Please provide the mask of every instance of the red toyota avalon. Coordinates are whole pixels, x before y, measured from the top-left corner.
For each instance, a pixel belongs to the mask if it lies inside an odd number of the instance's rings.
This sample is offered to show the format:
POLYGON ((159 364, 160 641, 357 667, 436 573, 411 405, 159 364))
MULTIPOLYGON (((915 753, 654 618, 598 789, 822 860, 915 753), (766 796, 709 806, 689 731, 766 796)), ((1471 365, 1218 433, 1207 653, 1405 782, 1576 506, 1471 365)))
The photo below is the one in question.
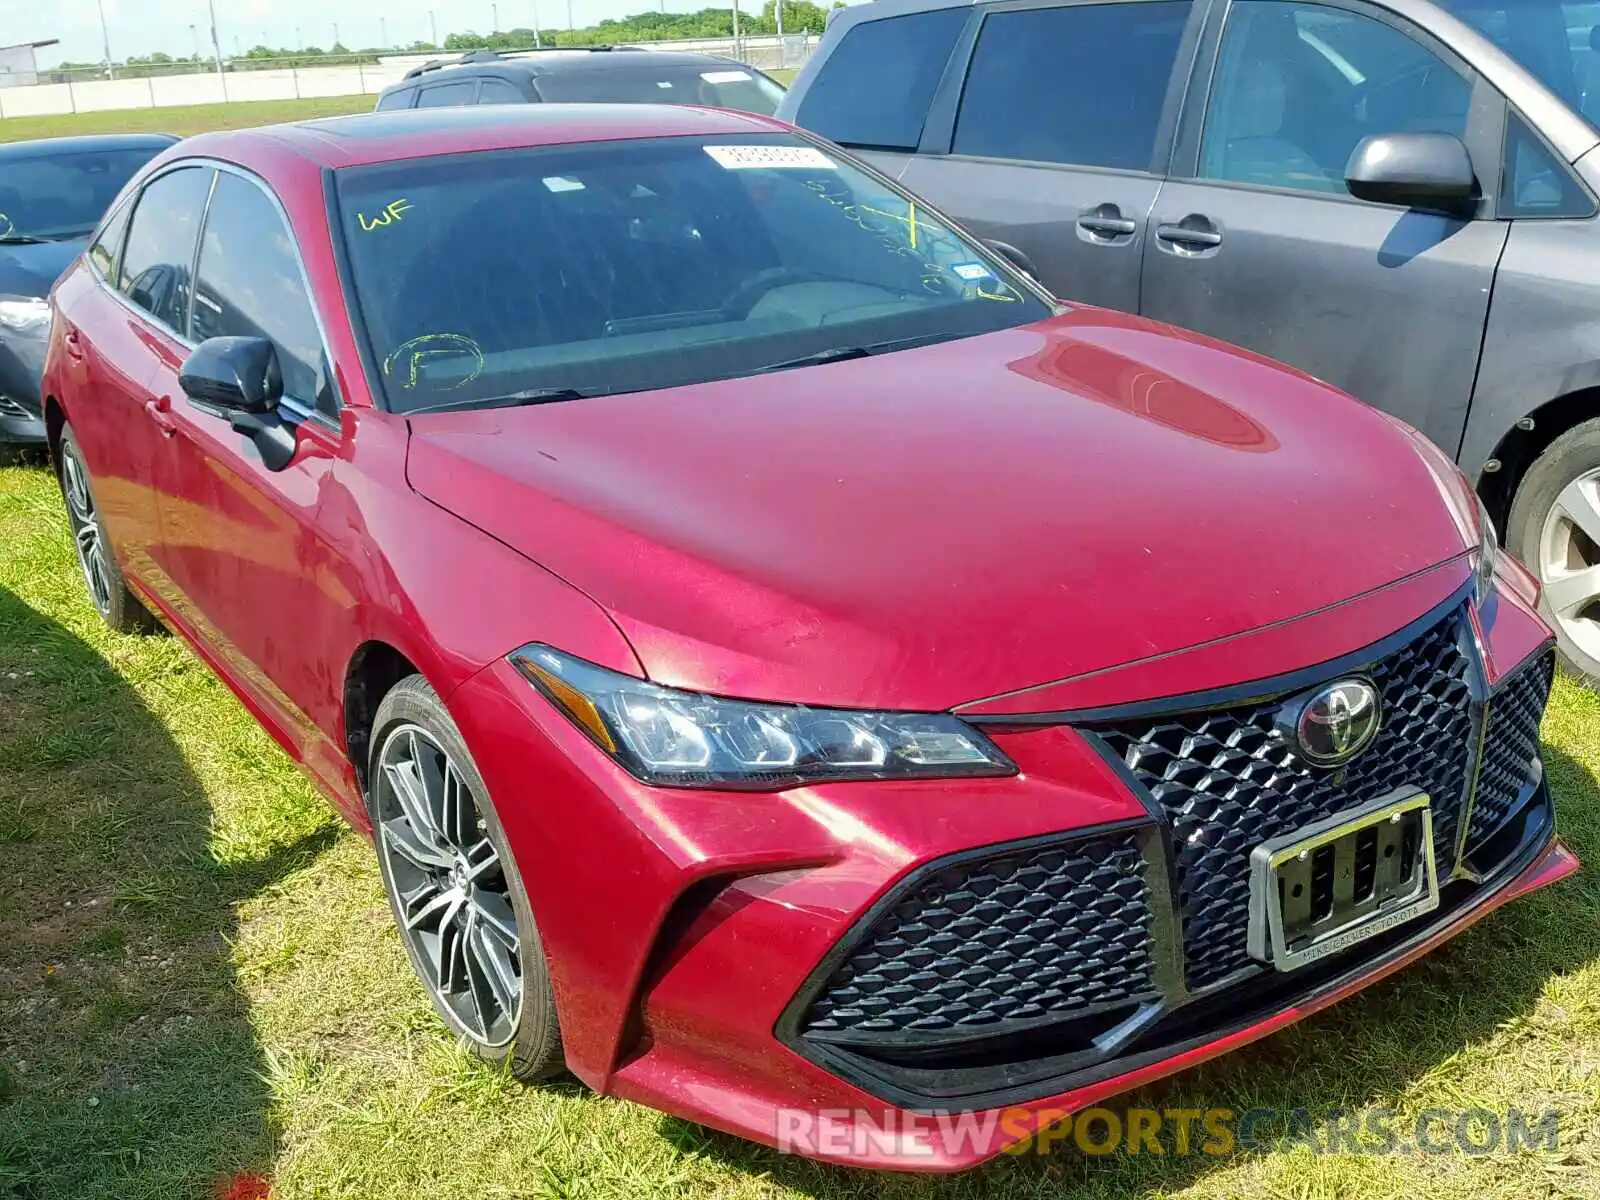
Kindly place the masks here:
POLYGON ((57 289, 45 389, 50 440, 89 593, 114 628, 170 627, 193 645, 354 826, 371 834, 403 943, 443 1022, 479 1054, 534 1082, 568 1070, 592 1087, 766 1142, 864 1165, 946 1170, 969 1166, 1067 1113, 1262 1036, 1397 969, 1502 904, 1576 869, 1555 835, 1537 738, 1555 661, 1530 576, 1507 558, 1457 468, 1413 431, 1303 375, 1194 335, 1050 298, 1002 254, 838 149, 766 118, 683 107, 530 106, 386 113, 197 138, 173 147, 133 182, 57 289), (941 1138, 929 1114, 991 1119, 990 1136, 941 1138))

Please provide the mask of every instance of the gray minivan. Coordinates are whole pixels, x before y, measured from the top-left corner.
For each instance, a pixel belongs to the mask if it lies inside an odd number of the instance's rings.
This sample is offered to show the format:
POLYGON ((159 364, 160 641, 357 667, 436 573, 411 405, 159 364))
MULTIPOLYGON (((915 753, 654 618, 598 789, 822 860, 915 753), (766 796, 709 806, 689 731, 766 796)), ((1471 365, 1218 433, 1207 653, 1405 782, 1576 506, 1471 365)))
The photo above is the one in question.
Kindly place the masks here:
POLYGON ((1459 459, 1515 554, 1537 571, 1566 662, 1589 681, 1600 680, 1600 49, 1600 3, 1532 0, 878 0, 840 12, 777 114, 852 149, 980 234, 1015 246, 1057 295, 1139 313, 1221 338, 1292 364, 1414 424, 1459 459))

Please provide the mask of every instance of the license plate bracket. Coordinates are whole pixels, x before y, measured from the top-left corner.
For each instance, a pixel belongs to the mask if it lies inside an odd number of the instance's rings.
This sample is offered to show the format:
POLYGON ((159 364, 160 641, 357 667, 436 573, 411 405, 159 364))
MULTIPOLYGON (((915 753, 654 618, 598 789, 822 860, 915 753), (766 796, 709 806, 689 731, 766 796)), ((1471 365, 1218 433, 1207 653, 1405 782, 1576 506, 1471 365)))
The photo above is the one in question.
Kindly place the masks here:
POLYGON ((1250 955, 1283 971, 1293 971, 1439 907, 1439 889, 1433 845, 1430 796, 1414 788, 1401 788, 1359 808, 1348 810, 1257 846, 1251 854, 1248 948, 1250 955))

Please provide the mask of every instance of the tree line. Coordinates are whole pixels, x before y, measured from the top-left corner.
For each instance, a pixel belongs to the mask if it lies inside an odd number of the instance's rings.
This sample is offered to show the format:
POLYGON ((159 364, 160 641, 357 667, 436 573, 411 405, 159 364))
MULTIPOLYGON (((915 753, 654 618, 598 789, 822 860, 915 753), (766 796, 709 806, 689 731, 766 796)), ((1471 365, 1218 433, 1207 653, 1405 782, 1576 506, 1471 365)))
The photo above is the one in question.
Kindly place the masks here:
MULTIPOLYGON (((337 58, 343 63, 376 62, 381 56, 399 54, 458 53, 481 49, 514 50, 534 47, 536 31, 526 26, 486 34, 470 31, 449 33, 441 46, 424 40, 391 47, 351 48, 337 42, 328 47, 287 48, 257 44, 242 54, 224 55, 224 69, 238 70, 327 65, 328 59, 337 58)), ((544 29, 538 32, 543 45, 597 45, 635 43, 662 40, 728 38, 734 36, 731 6, 688 13, 643 12, 579 29, 544 29)), ((159 52, 146 56, 132 56, 113 65, 117 77, 140 77, 214 68, 211 54, 176 56, 159 52)), ((782 0, 782 26, 785 34, 822 33, 829 7, 843 7, 842 0, 819 4, 806 0, 782 0)), ((767 0, 759 11, 741 11, 740 31, 743 36, 771 35, 777 31, 776 0, 767 0)), ((59 75, 59 81, 105 71, 105 64, 64 62, 39 75, 59 75)))

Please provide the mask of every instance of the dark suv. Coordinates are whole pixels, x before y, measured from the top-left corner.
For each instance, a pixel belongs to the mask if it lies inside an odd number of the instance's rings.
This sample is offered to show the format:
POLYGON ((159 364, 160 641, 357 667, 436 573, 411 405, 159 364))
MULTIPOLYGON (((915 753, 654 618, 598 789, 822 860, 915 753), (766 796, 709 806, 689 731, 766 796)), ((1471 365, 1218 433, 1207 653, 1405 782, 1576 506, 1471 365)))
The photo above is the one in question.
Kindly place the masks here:
MULTIPOLYGON (((1600 185, 1600 4, 1536 0, 1003 0, 882 0, 841 11, 777 114, 854 149, 976 231, 1017 247, 1058 295, 1139 313, 1211 334, 1300 367, 1414 424, 1460 460, 1514 552, 1538 572, 1566 661, 1591 680, 1600 677, 1600 185)), ((1339 512, 1306 512, 1306 521, 1339 521, 1339 512)))
POLYGON ((489 51, 472 52, 457 60, 431 62, 409 71, 402 82, 380 93, 377 110, 488 104, 558 102, 670 103, 703 105, 773 115, 784 94, 782 86, 755 68, 711 54, 659 51, 638 47, 595 46, 578 48, 555 48, 504 55, 489 51))

